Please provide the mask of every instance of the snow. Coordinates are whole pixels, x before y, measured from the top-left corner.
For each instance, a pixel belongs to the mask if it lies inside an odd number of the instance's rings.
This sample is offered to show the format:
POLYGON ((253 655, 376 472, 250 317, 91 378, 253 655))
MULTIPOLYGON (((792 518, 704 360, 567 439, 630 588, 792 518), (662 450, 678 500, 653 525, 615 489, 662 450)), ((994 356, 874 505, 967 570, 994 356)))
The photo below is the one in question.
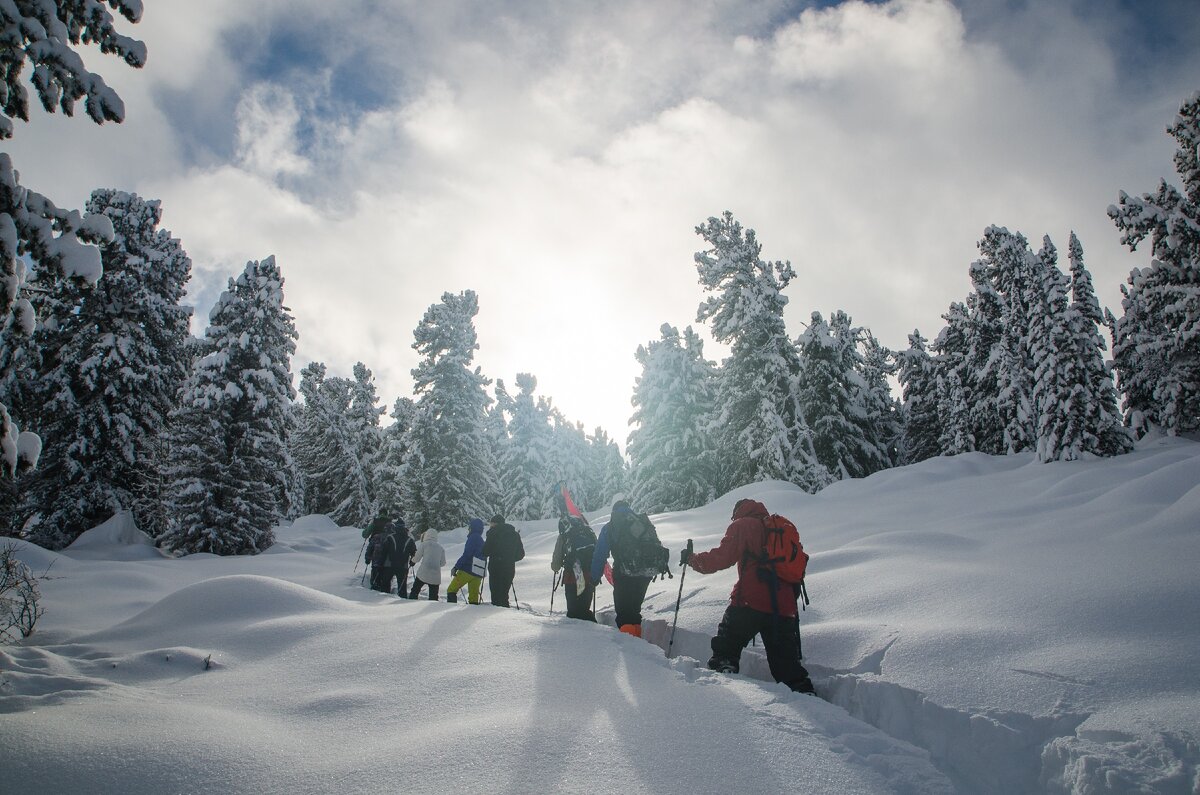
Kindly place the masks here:
MULTIPOLYGON (((520 523, 527 552, 515 582, 523 611, 396 599, 361 587, 361 533, 316 515, 276 529, 277 544, 262 556, 165 558, 121 516, 87 533, 60 555, 17 541, 19 556, 40 573, 46 612, 34 637, 0 651, 0 764, 8 791, 448 792, 463 789, 509 792, 1165 792, 1200 792, 1196 727, 1200 725, 1200 587, 1194 573, 1200 550, 1200 443, 1157 437, 1124 457, 1039 464, 1031 453, 1000 458, 976 453, 932 460, 833 485, 814 496, 782 481, 746 485, 696 510, 653 516, 662 539, 675 550, 692 538, 700 550, 718 542, 736 499, 751 496, 796 522, 811 558, 808 583, 812 604, 801 616, 805 658, 822 698, 796 695, 769 680, 760 645, 746 650, 741 676, 718 675, 704 669, 708 640, 726 604, 734 574, 687 575, 652 584, 644 608, 645 642, 613 630, 610 589, 599 589, 600 626, 565 619, 561 593, 549 615, 554 521, 520 523), (672 660, 664 657, 678 593, 683 592, 672 660)), ((439 535, 451 561, 461 552, 462 528, 439 535)))

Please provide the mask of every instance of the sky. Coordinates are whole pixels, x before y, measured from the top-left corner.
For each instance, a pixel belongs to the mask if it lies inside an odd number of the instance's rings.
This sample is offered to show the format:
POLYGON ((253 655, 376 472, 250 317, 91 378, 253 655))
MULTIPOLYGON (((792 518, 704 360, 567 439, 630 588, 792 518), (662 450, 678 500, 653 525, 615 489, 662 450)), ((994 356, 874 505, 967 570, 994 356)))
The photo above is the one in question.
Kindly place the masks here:
MULTIPOLYGON (((1198 596, 1200 442, 1148 436, 1129 455, 1039 465, 1032 454, 940 457, 835 484, 814 495, 780 481, 751 483, 692 510, 652 517, 667 547, 708 549, 720 542, 736 500, 750 497, 796 521, 810 559, 806 579, 811 602, 800 616, 803 653, 819 697, 797 694, 772 681, 761 643, 744 650, 738 676, 709 672, 710 639, 728 603, 737 568, 705 575, 692 571, 650 583, 641 611, 644 641, 616 631, 610 586, 597 588, 597 624, 565 618, 562 589, 552 593, 549 564, 557 536, 554 519, 520 524, 526 556, 516 567, 517 610, 395 597, 364 587, 361 532, 312 515, 277 529, 276 544, 260 555, 167 557, 121 513, 57 554, 15 539, 16 556, 40 575, 44 614, 29 639, 0 646, 0 765, 10 792, 416 792, 781 792, 925 795, 932 793, 1195 793, 1199 760, 1200 684, 1198 596)), ((442 595, 466 534, 461 528, 438 534, 450 562, 441 572, 442 595)))
MULTIPOLYGON (((358 360, 373 370, 383 403, 412 392, 412 331, 444 292, 477 291, 478 366, 513 389, 516 373, 528 371, 569 420, 604 429, 624 446, 639 346, 658 338, 660 325, 692 326, 703 298, 692 256, 704 247, 694 228, 727 210, 757 234, 766 260, 790 260, 798 277, 788 289, 788 333, 798 337, 812 311, 844 310, 892 349, 904 348, 913 328, 935 337, 946 307, 969 293, 968 267, 985 228, 996 223, 1027 235, 1036 250, 1045 234, 1064 252, 1070 231, 1077 231, 1102 304, 1119 311, 1119 284, 1150 256, 1124 250, 1105 211, 1120 193, 1154 191, 1161 177, 1176 182, 1166 128, 1200 81, 1200 5, 1191 0, 1062 0, 899 0, 839 3, 783 1, 449 2, 150 0, 140 23, 119 28, 148 44, 148 64, 138 71, 87 47, 84 60, 123 96, 127 120, 102 127, 36 109, 8 146, 23 183, 66 207, 82 207, 92 189, 110 186, 163 202, 163 226, 182 241, 194 268, 187 301, 198 308, 193 330, 202 334, 212 303, 247 261, 276 255, 300 335, 293 373, 314 359, 347 377, 358 360)), ((726 353, 709 340, 705 354, 716 361, 726 353)))

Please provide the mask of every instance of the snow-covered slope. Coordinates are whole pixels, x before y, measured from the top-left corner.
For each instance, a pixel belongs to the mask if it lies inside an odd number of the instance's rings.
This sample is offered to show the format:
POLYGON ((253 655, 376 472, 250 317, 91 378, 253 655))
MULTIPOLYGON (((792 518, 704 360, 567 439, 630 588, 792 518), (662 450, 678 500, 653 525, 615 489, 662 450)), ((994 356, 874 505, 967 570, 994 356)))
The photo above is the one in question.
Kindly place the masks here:
MULTIPOLYGON (((447 792, 592 792, 1200 792, 1196 728, 1200 723, 1200 443, 1162 439, 1119 459, 1041 465, 1027 456, 943 458, 834 486, 814 496, 780 482, 744 487, 701 509, 654 517, 662 538, 677 550, 691 537, 701 549, 718 542, 736 499, 751 495, 795 520, 813 557, 808 584, 813 603, 802 616, 805 657, 824 700, 797 696, 770 682, 760 648, 747 649, 741 677, 705 671, 708 638, 726 604, 734 573, 685 575, 673 661, 663 655, 680 586, 680 577, 652 584, 645 608, 647 642, 563 618, 560 592, 550 613, 552 521, 522 524, 527 552, 515 583, 523 611, 400 600, 361 587, 360 533, 312 516, 280 529, 277 547, 254 558, 160 558, 132 535, 110 528, 60 556, 22 543, 21 557, 51 578, 43 583, 47 613, 34 638, 0 652, 0 770, 10 791, 447 792)), ((442 534, 452 561, 464 536, 459 530, 442 534)), ((598 606, 610 620, 611 591, 602 587, 598 606)))

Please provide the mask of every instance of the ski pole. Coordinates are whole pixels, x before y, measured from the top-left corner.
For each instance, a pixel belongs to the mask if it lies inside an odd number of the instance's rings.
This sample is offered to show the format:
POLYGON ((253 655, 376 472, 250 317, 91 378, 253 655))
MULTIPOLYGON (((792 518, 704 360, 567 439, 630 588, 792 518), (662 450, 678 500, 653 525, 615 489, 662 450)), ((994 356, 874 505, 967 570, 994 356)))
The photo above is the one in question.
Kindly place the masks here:
MULTIPOLYGON (((687 568, 687 563, 685 560, 681 566, 681 572, 679 590, 670 639, 666 652, 666 657, 670 659, 677 624, 682 595, 683 586, 687 568)), ((686 550, 689 559, 693 551, 693 542, 689 538, 686 550)))
MULTIPOLYGON (((354 568, 352 572, 357 571, 357 567, 362 559, 363 557, 363 552, 367 543, 367 539, 364 537, 363 543, 357 556, 354 568)), ((365 575, 365 569, 364 571, 364 577, 365 575)))
POLYGON ((518 597, 515 588, 515 581, 511 586, 513 597, 513 601, 515 609, 520 610, 518 597))
POLYGON ((559 572, 552 573, 552 591, 550 603, 550 614, 553 615, 553 607, 555 594, 559 585, 559 572))

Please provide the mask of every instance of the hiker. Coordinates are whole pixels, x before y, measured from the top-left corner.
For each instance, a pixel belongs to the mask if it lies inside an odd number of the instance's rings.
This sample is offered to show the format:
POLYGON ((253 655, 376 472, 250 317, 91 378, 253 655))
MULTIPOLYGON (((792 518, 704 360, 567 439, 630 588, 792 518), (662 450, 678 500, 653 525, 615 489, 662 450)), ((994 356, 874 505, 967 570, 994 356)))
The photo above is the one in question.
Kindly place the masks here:
POLYGON ((611 550, 613 595, 616 624, 621 631, 642 638, 642 626, 641 606, 650 582, 660 574, 668 572, 669 553, 659 540, 653 525, 645 515, 634 512, 626 501, 620 499, 614 503, 609 522, 604 525, 598 538, 591 565, 592 582, 598 582, 611 550))
POLYGON ((489 585, 492 605, 502 607, 510 607, 509 594, 515 575, 515 563, 523 559, 525 554, 520 535, 514 526, 505 522, 504 517, 498 514, 489 519, 489 527, 484 544, 482 554, 488 562, 489 585))
POLYGON ((468 590, 468 601, 472 604, 479 604, 483 576, 486 571, 486 560, 482 554, 484 542, 483 535, 484 524, 480 518, 472 518, 469 523, 468 533, 463 552, 451 571, 451 579, 447 588, 447 602, 455 604, 458 600, 458 593, 465 584, 468 590))
POLYGON ((373 527, 378 521, 383 524, 382 538, 376 545, 372 559, 373 589, 385 593, 392 593, 392 578, 399 578, 399 595, 403 597, 407 596, 407 577, 410 557, 415 551, 415 544, 409 536, 403 518, 390 522, 378 516, 372 523, 373 527))
POLYGON ((377 517, 369 524, 365 534, 368 538, 365 550, 364 563, 369 570, 368 583, 371 589, 375 590, 375 578, 377 573, 373 563, 378 546, 382 542, 387 523, 383 517, 377 517))
POLYGON ((718 546, 706 552, 681 552, 681 565, 690 565, 697 573, 708 574, 738 565, 738 579, 731 593, 730 602, 711 641, 712 655, 707 667, 718 672, 735 673, 739 672, 741 652, 756 635, 761 635, 771 673, 775 680, 800 693, 814 693, 813 685, 800 659, 799 623, 797 616, 797 586, 780 579, 759 563, 765 551, 767 510, 763 503, 743 498, 733 507, 732 520, 718 546))
POLYGON ((562 584, 566 593, 567 617, 595 622, 595 615, 592 609, 592 602, 596 584, 591 578, 591 564, 596 544, 596 535, 583 517, 571 516, 559 520, 559 535, 552 554, 551 569, 556 573, 562 570, 562 584))
POLYGON ((445 550, 438 541, 438 531, 434 529, 427 529, 422 536, 413 560, 415 566, 413 583, 408 595, 408 599, 417 599, 422 588, 427 586, 429 599, 437 602, 441 578, 441 570, 446 564, 445 550))

